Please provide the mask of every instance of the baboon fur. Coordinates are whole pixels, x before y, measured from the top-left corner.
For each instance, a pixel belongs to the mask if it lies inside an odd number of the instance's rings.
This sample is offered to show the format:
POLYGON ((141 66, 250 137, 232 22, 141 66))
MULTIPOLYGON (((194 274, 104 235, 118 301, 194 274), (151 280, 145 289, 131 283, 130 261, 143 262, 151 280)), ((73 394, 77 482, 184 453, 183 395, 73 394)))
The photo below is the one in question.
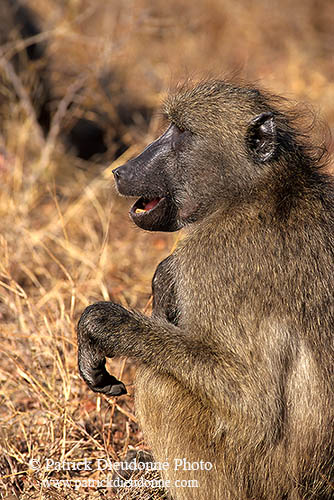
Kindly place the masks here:
POLYGON ((327 158, 323 147, 314 147, 309 137, 298 129, 298 113, 291 111, 285 101, 247 85, 215 80, 181 87, 166 100, 165 113, 170 125, 167 131, 140 155, 114 172, 120 194, 143 197, 130 211, 131 218, 143 229, 174 231, 186 226, 186 233, 171 256, 159 265, 153 280, 154 308, 151 318, 111 302, 101 302, 88 307, 80 319, 78 330, 80 373, 93 390, 113 394, 126 390, 105 371, 105 357, 127 356, 137 361, 136 410, 138 418, 156 461, 171 463, 163 478, 171 481, 171 493, 174 500, 334 500, 334 303, 333 296, 334 264, 334 181, 323 171, 327 158), (212 462, 212 471, 173 470, 176 458, 185 458, 189 462, 212 462), (198 480, 199 488, 178 488, 172 485, 176 479, 198 480), (159 203, 153 210, 144 207, 155 197, 159 203))

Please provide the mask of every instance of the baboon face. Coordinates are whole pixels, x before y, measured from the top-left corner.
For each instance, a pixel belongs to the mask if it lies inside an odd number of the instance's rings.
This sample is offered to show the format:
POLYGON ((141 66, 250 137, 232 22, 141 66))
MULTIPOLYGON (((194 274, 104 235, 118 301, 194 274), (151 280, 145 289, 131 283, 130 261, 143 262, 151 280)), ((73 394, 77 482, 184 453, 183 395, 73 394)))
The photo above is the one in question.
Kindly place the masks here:
POLYGON ((176 125, 171 124, 164 134, 146 148, 140 155, 113 171, 119 193, 125 196, 139 197, 130 210, 130 216, 135 223, 143 229, 161 231, 175 231, 181 227, 178 214, 179 210, 175 187, 179 164, 177 157, 177 150, 184 148, 191 142, 191 134, 183 132, 176 125))
POLYGON ((175 231, 186 225, 205 217, 229 197, 242 195, 254 187, 254 174, 261 171, 260 165, 270 161, 275 155, 277 148, 275 119, 271 110, 259 100, 259 94, 251 90, 237 88, 221 82, 200 85, 190 91, 182 91, 168 99, 165 106, 165 112, 170 124, 166 131, 143 151, 140 155, 113 171, 119 193, 126 196, 139 198, 130 209, 130 217, 141 228, 154 231, 175 231), (237 122, 238 128, 230 125, 237 122), (242 101, 242 113, 239 107, 242 101), (245 98, 247 103, 245 114, 245 98))

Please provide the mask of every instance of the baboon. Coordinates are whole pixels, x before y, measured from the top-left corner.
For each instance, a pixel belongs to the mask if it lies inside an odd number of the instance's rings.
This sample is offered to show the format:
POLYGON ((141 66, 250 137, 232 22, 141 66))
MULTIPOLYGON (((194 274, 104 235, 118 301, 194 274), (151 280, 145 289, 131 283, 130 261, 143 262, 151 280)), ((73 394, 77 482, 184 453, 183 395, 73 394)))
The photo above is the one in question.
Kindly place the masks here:
POLYGON ((113 171, 120 195, 139 198, 130 209, 131 219, 142 229, 156 231, 175 231, 186 227, 186 233, 170 256, 159 264, 153 279, 154 306, 151 318, 112 302, 100 302, 85 308, 78 325, 79 372, 92 390, 113 395, 124 392, 124 386, 105 371, 105 357, 126 356, 138 361, 135 410, 156 462, 168 461, 170 467, 162 474, 169 482, 173 500, 269 500, 334 499, 334 312, 333 288, 334 264, 334 182, 323 168, 328 160, 324 147, 315 147, 306 133, 301 132, 298 114, 288 107, 284 100, 246 84, 215 80, 180 87, 166 99, 164 111, 169 123, 167 131, 137 157, 113 171), (197 487, 180 487, 179 480, 197 481, 197 487), (212 463, 211 470, 201 470, 201 463, 212 463), (184 467, 176 468, 181 458, 184 467))

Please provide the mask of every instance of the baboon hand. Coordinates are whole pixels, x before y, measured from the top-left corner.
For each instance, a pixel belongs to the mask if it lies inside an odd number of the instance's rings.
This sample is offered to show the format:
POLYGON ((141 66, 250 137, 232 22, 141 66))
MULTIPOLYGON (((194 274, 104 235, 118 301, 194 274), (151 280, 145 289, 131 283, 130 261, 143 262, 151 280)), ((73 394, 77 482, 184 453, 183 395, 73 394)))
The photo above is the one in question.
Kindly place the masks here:
POLYGON ((124 328, 131 317, 131 313, 121 306, 112 302, 100 302, 89 306, 85 309, 78 323, 78 361, 80 374, 90 388, 94 391, 114 396, 124 394, 127 392, 123 383, 108 373, 105 367, 105 356, 109 357, 118 356, 117 347, 120 333, 124 328))

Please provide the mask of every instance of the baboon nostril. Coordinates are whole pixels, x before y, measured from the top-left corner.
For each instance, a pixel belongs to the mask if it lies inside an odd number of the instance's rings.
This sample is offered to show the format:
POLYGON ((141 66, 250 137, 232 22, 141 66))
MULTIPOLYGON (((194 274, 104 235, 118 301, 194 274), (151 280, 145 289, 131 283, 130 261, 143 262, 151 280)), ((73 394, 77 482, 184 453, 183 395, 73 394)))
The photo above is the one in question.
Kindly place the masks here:
POLYGON ((115 178, 119 178, 120 176, 119 168, 115 168, 117 169, 112 170, 112 172, 115 178))

